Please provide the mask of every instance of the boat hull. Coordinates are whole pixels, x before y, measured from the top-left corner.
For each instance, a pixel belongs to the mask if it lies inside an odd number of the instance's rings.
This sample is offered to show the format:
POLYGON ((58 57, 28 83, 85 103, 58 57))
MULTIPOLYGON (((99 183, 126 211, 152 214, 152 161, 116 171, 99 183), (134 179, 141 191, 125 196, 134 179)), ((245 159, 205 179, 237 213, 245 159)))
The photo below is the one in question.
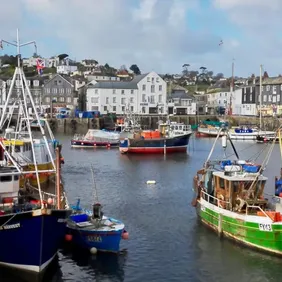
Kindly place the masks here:
POLYGON ((209 203, 203 199, 197 201, 197 214, 202 222, 216 232, 232 240, 252 248, 274 254, 278 255, 282 255, 282 222, 277 222, 273 223, 268 217, 240 214, 226 210, 209 203))
POLYGON ((258 132, 242 133, 230 132, 229 134, 231 139, 234 140, 257 140, 257 136, 261 136, 266 137, 266 138, 271 137, 275 135, 275 132, 258 132))
POLYGON ((66 219, 71 211, 63 210, 52 211, 50 214, 43 214, 40 209, 34 211, 24 212, 0 217, 0 242, 2 242, 0 256, 0 265, 22 270, 34 272, 38 273, 43 271, 51 262, 56 255, 60 245, 63 241, 66 230, 66 219))
POLYGON ((125 139, 120 141, 120 145, 119 149, 121 153, 128 153, 151 154, 163 154, 165 153, 186 152, 190 137, 193 134, 191 133, 188 134, 171 138, 145 139, 125 139))
MULTIPOLYGON (((199 127, 197 131, 197 136, 200 137, 217 137, 217 136, 219 132, 219 130, 215 129, 201 128, 199 127)), ((221 132, 220 135, 221 136, 225 133, 221 132)))
POLYGON ((100 251, 107 252, 113 252, 115 253, 119 251, 120 246, 120 242, 122 238, 123 229, 113 231, 85 230, 67 227, 67 234, 73 235, 72 236, 72 242, 76 245, 84 249, 88 249, 95 248, 100 251))
POLYGON ((118 147, 119 145, 119 141, 113 142, 100 142, 77 140, 71 140, 71 147, 76 148, 94 148, 98 147, 105 148, 114 147, 118 147))

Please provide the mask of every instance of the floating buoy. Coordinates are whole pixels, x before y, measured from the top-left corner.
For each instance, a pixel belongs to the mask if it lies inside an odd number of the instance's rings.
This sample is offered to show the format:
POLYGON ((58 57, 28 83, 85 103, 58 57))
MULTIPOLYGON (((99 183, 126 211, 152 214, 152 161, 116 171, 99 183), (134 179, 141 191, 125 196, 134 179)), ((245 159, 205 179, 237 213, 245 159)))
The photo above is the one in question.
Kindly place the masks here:
POLYGON ((53 205, 54 202, 52 198, 48 198, 47 202, 49 205, 53 205))
POLYGON ((128 240, 129 238, 129 234, 125 229, 122 234, 122 239, 124 240, 128 240))
POLYGON ((94 147, 96 147, 96 143, 94 143, 94 147))
POLYGON ((65 240, 69 242, 72 241, 72 235, 70 234, 66 234, 65 236, 65 240))
POLYGON ((149 180, 148 179, 147 184, 156 184, 156 181, 154 180, 149 180))
POLYGON ((90 249, 90 253, 94 255, 97 254, 97 248, 93 247, 90 249))

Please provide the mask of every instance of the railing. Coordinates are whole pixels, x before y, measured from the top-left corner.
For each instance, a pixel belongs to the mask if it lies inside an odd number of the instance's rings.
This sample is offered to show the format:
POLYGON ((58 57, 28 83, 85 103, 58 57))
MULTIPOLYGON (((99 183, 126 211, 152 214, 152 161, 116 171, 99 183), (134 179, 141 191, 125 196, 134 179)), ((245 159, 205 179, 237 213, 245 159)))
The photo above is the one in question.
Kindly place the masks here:
POLYGON ((246 202, 246 215, 248 215, 248 208, 254 208, 258 209, 267 217, 273 222, 275 221, 259 206, 252 205, 248 205, 246 202))
POLYGON ((202 190, 201 191, 201 197, 209 203, 211 203, 210 199, 212 199, 216 201, 216 205, 219 207, 223 206, 224 205, 228 205, 232 204, 228 201, 222 200, 218 198, 213 196, 202 190), (204 196, 202 195, 203 193, 204 195, 204 196))

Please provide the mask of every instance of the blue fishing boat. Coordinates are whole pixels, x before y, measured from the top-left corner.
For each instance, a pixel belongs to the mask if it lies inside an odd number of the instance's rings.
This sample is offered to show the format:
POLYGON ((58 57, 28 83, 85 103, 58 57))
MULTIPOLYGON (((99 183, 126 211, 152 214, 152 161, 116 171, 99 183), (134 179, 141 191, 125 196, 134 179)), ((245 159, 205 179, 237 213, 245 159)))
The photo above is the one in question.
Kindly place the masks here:
MULTIPOLYGON (((5 122, 10 115, 9 102, 11 102, 11 96, 16 87, 18 96, 13 105, 14 107, 19 109, 17 120, 26 119, 26 127, 30 141, 31 154, 30 159, 30 169, 25 169, 14 155, 19 149, 15 141, 13 145, 11 137, 17 129, 15 128, 6 128, 6 133, 10 144, 6 144, 4 139, 0 137, 0 254, 0 265, 38 273, 46 269, 56 255, 61 243, 63 242, 66 230, 66 220, 71 213, 71 209, 65 207, 66 200, 61 190, 59 149, 56 147, 56 163, 55 163, 43 128, 31 93, 19 58, 6 100, 0 120, 0 128, 3 132, 5 122), (39 162, 39 158, 35 148, 35 140, 31 130, 31 123, 29 109, 30 105, 26 104, 28 99, 32 106, 31 108, 40 129, 40 132, 45 143, 46 153, 52 164, 50 168, 40 169, 39 162), (56 177, 56 187, 54 184, 54 194, 42 192, 40 177, 43 173, 54 173, 56 177), (34 175, 36 180, 37 186, 32 186, 32 182, 27 179, 21 186, 20 177, 29 174, 34 175), (15 81, 20 82, 20 86, 16 85, 15 81)), ((16 43, 3 41, 17 47, 18 52, 21 46, 27 45, 30 43, 20 44, 17 31, 17 39, 16 43)), ((21 58, 19 51, 16 57, 21 58)), ((52 187, 49 187, 49 193, 52 187)))
POLYGON ((66 240, 71 242, 75 244, 75 245, 84 249, 89 249, 91 253, 96 253, 97 251, 112 252, 116 253, 119 252, 121 239, 128 239, 128 233, 125 229, 125 225, 121 221, 108 217, 104 216, 102 210, 102 206, 98 203, 93 204, 93 211, 83 210, 80 207, 80 200, 78 200, 77 205, 73 209, 74 213, 70 216, 67 222, 67 231, 66 240))

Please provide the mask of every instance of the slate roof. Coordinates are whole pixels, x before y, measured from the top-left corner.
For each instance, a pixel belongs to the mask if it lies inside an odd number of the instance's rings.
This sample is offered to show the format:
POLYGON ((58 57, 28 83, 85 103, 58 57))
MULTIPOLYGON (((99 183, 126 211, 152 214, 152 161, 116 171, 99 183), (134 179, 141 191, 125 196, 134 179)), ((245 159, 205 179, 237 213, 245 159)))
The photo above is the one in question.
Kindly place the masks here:
MULTIPOLYGON (((268 77, 270 78, 265 78, 262 80, 262 84, 265 85, 281 85, 282 83, 282 77, 268 77)), ((255 84, 258 85, 259 85, 259 81, 255 84)))
POLYGON ((147 73, 145 74, 143 74, 135 76, 131 81, 101 81, 97 83, 94 85, 89 85, 89 88, 93 88, 114 89, 138 89, 137 84, 144 78, 149 74, 147 73))

